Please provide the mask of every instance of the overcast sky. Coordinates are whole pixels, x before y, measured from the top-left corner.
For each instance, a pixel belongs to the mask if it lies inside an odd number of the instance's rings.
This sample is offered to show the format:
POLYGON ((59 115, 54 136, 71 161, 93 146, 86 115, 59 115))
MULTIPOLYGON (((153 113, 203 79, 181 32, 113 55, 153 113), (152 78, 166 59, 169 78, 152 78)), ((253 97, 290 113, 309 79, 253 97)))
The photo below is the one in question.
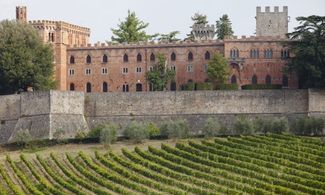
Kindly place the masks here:
POLYGON ((298 24, 295 19, 297 16, 320 15, 325 16, 325 0, 233 0, 225 0, 223 1, 217 0, 143 0, 50 0, 0 0, 0 20, 7 19, 15 19, 15 5, 23 5, 27 6, 28 16, 28 20, 60 20, 91 28, 91 42, 93 42, 109 40, 112 35, 111 28, 116 28, 118 23, 126 17, 128 9, 135 12, 140 19, 150 24, 146 31, 150 34, 157 33, 166 33, 177 30, 181 32, 178 38, 183 38, 189 33, 192 22, 190 18, 197 12, 207 15, 210 24, 215 24, 215 21, 224 14, 228 14, 231 20, 233 29, 236 35, 254 35, 255 29, 255 24, 256 6, 280 6, 280 12, 284 5, 288 6, 290 19, 289 26, 289 32, 298 24))

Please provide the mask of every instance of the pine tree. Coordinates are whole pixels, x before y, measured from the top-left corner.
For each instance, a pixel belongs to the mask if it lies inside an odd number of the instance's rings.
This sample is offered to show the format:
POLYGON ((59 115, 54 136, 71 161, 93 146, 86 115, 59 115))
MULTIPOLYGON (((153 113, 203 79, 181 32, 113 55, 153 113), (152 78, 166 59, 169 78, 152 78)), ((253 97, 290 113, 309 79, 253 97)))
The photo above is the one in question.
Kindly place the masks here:
POLYGON ((217 31, 216 29, 217 38, 223 40, 225 37, 233 35, 234 32, 233 32, 230 20, 227 14, 224 14, 217 22, 216 20, 216 25, 217 31))

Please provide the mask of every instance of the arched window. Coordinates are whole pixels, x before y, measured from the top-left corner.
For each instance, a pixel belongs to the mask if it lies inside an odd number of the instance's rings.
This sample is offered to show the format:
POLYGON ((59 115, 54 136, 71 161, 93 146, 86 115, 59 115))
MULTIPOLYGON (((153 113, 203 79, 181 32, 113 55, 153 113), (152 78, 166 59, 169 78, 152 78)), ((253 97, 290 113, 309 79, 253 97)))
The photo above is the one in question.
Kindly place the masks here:
POLYGON ((205 56, 205 60, 210 60, 210 52, 206 51, 205 56))
POLYGON ((141 62, 142 61, 142 57, 140 53, 138 53, 137 58, 137 62, 141 62))
POLYGON ((266 84, 271 85, 272 80, 271 82, 271 76, 269 75, 267 75, 265 81, 266 84))
POLYGON ((74 56, 70 56, 70 64, 74 64, 75 63, 75 59, 74 56))
POLYGON ((142 90, 142 84, 141 83, 137 83, 136 86, 136 92, 141 92, 142 90))
POLYGON ((126 54, 124 54, 123 59, 124 62, 128 62, 128 55, 126 54))
POLYGON ((103 82, 103 92, 108 92, 108 86, 107 82, 103 82))
POLYGON ((123 92, 129 92, 129 85, 128 84, 124 84, 123 87, 123 92))
POLYGON ((282 86, 284 87, 288 87, 288 76, 287 75, 283 75, 282 82, 282 86))
POLYGON ((173 52, 171 55, 171 61, 176 61, 176 54, 173 52))
POLYGON ((155 61, 155 56, 152 52, 150 56, 150 61, 153 62, 155 61))
POLYGON ((234 59, 237 58, 239 58, 239 50, 237 49, 231 49, 230 52, 230 57, 234 59))
POLYGON ((232 75, 231 79, 231 83, 234 84, 238 83, 237 82, 237 79, 235 75, 232 75))
POLYGON ((257 84, 257 76, 255 75, 253 75, 252 80, 252 84, 257 84))
POLYGON ((108 62, 108 58, 106 54, 104 54, 102 60, 103 63, 107 63, 108 62))
POLYGON ((86 87, 86 92, 89 93, 92 91, 92 87, 90 82, 87 82, 86 87))
POLYGON ((74 91, 75 90, 75 86, 74 83, 70 83, 70 91, 74 91))
POLYGON ((250 57, 253 58, 259 58, 259 50, 257 49, 251 49, 250 53, 250 57))
POLYGON ((285 59, 289 58, 289 51, 285 49, 286 50, 281 50, 281 59, 285 59))
POLYGON ((90 64, 91 62, 91 56, 89 55, 87 55, 86 59, 86 63, 90 64))
POLYGON ((194 53, 190 52, 188 54, 188 61, 192 61, 193 59, 193 54, 194 53))
POLYGON ((273 57, 273 53, 272 49, 266 49, 264 52, 264 58, 265 58, 269 59, 273 57))
POLYGON ((170 84, 170 90, 172 91, 176 91, 177 86, 176 88, 176 82, 174 81, 173 80, 170 84))

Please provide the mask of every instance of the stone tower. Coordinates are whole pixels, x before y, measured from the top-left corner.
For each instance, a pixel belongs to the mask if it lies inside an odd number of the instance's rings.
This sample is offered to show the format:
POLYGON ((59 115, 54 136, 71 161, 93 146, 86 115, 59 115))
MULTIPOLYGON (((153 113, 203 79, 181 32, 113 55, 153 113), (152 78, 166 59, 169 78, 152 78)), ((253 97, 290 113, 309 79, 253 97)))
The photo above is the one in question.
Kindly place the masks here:
POLYGON ((262 12, 261 7, 257 7, 256 10, 256 36, 279 36, 284 37, 288 31, 288 21, 289 23, 288 16, 288 8, 287 6, 283 6, 283 8, 282 12, 279 11, 279 7, 277 6, 274 7, 274 11, 272 12, 271 13, 270 8, 271 7, 267 6, 265 8, 265 12, 262 12))
POLYGON ((214 25, 212 25, 196 24, 192 26, 192 31, 195 40, 212 40, 215 34, 215 29, 214 25))
POLYGON ((22 22, 27 23, 27 10, 26 6, 17 6, 16 9, 16 20, 22 22))

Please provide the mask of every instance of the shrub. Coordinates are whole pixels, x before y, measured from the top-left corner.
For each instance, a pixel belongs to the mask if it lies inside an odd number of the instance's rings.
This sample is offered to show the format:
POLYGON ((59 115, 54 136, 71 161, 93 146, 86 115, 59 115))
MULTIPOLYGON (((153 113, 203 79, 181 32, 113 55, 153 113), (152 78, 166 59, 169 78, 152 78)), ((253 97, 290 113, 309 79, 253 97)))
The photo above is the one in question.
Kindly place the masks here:
POLYGON ((99 138, 102 130, 105 126, 106 125, 101 124, 97 126, 96 127, 91 129, 88 133, 86 137, 93 138, 99 138))
POLYGON ((218 84, 216 87, 217 90, 238 90, 239 86, 238 88, 238 84, 218 84))
POLYGON ((249 84, 247 85, 243 85, 242 88, 244 90, 252 90, 267 89, 282 89, 282 85, 274 84, 249 84))
POLYGON ((220 134, 221 127, 218 121, 214 119, 210 118, 208 118, 205 122, 204 128, 202 132, 205 137, 212 137, 217 135, 221 135, 220 134))
POLYGON ((323 131, 324 127, 324 119, 312 117, 304 117, 300 118, 293 123, 291 127, 291 131, 296 134, 307 135, 321 135, 323 131))
POLYGON ((209 82, 204 82, 206 83, 196 83, 195 86, 196 90, 213 90, 213 84, 209 82))
POLYGON ((22 146, 24 147, 28 146, 28 144, 32 139, 32 137, 28 129, 20 129, 16 134, 14 138, 14 141, 18 143, 17 144, 18 146, 22 146))
POLYGON ((125 128, 124 131, 124 135, 128 138, 132 140, 136 143, 139 143, 143 140, 149 138, 149 132, 147 130, 147 125, 143 123, 140 123, 135 121, 131 121, 125 128))
POLYGON ((252 121, 245 117, 237 117, 237 118, 234 125, 234 133, 238 135, 249 135, 253 134, 255 130, 254 125, 254 123, 252 121))
POLYGON ((160 129, 161 130, 161 134, 162 136, 166 136, 169 138, 187 138, 189 135, 189 129, 187 124, 185 120, 180 120, 174 121, 170 120, 170 121, 163 123, 160 129))
POLYGON ((107 124, 105 125, 104 125, 100 132, 100 143, 105 144, 111 144, 115 142, 116 142, 117 138, 117 126, 113 124, 107 124))
POLYGON ((259 118, 254 121, 255 130, 258 132, 265 133, 263 134, 270 133, 279 133, 286 132, 290 129, 289 128, 288 120, 284 118, 265 119, 263 119, 259 118))
POLYGON ((76 134, 75 135, 75 139, 83 139, 87 137, 87 133, 86 132, 81 130, 77 130, 76 134))
POLYGON ((149 122, 150 123, 146 124, 146 130, 149 136, 149 137, 158 136, 160 134, 160 130, 156 125, 155 123, 149 122))
POLYGON ((181 90, 186 91, 191 91, 195 90, 195 86, 194 82, 189 82, 181 85, 181 90))
POLYGON ((289 124, 287 119, 285 118, 275 118, 277 119, 273 119, 272 123, 272 127, 271 132, 274 133, 279 133, 288 132, 289 130, 289 124))

